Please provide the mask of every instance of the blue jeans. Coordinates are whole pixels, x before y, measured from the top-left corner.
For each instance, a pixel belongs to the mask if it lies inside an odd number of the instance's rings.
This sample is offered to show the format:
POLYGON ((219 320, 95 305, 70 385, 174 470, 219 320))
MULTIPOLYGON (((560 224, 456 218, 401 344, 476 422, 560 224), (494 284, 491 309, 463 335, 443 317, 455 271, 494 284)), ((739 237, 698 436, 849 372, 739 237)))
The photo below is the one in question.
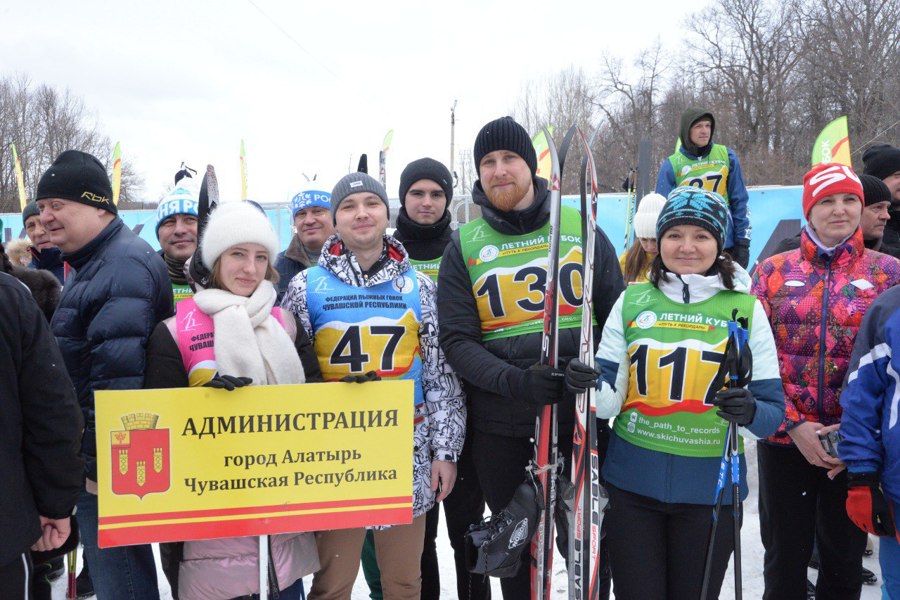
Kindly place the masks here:
POLYGON ((77 513, 81 538, 95 592, 98 600, 159 600, 159 594, 155 562, 150 545, 141 545, 101 549, 97 547, 98 533, 98 497, 83 490, 77 502, 77 513))
MULTIPOLYGON (((882 600, 900 600, 900 544, 896 535, 892 537, 880 537, 879 559, 882 575, 882 600)), ((893 502, 889 499, 887 500, 893 504, 893 512, 895 520, 895 526, 900 532, 900 523, 896 523, 896 519, 900 518, 900 502, 893 502)))

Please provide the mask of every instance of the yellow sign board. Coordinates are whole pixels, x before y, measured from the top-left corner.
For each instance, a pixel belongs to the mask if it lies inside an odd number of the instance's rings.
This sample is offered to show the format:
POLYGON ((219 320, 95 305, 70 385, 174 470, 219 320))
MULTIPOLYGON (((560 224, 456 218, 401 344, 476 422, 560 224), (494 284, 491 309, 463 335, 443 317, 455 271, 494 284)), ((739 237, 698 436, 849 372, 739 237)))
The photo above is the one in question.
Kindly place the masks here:
POLYGON ((248 386, 230 392, 202 387, 155 390, 99 391, 95 392, 99 499, 99 546, 106 547, 166 541, 205 539, 409 523, 412 519, 413 419, 413 381, 381 381, 362 384, 330 383, 275 386, 248 386))

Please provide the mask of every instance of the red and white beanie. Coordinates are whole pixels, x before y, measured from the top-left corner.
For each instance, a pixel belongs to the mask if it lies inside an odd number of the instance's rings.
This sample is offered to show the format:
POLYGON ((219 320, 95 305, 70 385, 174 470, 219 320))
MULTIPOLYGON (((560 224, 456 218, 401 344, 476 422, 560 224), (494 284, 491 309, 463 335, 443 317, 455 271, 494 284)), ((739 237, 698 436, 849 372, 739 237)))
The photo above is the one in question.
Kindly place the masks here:
POLYGON ((828 196, 840 193, 846 193, 855 194, 863 202, 863 189, 859 178, 849 166, 835 163, 821 163, 812 167, 810 171, 806 173, 803 179, 803 186, 802 205, 805 217, 808 218, 811 208, 822 199, 828 196))

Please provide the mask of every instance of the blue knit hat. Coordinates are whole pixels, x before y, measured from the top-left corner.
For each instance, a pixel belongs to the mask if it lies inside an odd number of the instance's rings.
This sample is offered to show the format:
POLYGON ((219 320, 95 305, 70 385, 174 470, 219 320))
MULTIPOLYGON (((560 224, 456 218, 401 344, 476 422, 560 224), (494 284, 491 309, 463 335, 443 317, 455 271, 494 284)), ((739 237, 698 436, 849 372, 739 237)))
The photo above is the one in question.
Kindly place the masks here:
POLYGON ((296 216, 297 212, 312 207, 320 207, 330 211, 331 207, 331 193, 326 191, 314 190, 306 190, 298 193, 292 198, 290 203, 292 219, 296 216))
POLYGON ((669 194, 667 200, 660 213, 656 224, 657 240, 662 240, 664 232, 671 227, 678 225, 693 225, 698 226, 710 232, 716 239, 719 252, 723 248, 730 217, 728 206, 720 195, 714 192, 690 186, 683 186, 675 189, 669 194))
POLYGON ((171 216, 179 214, 184 214, 198 217, 198 200, 197 195, 186 187, 180 186, 176 186, 173 190, 168 193, 159 203, 156 216, 156 232, 158 237, 158 231, 163 221, 171 216))

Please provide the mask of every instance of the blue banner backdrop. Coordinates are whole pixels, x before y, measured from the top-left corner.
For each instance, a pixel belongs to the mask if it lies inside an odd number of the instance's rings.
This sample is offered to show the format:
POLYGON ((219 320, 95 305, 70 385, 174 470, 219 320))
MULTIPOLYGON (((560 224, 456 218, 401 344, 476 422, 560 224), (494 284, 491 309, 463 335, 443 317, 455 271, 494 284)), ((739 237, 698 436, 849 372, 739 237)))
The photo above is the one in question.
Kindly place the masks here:
MULTIPOLYGON (((781 239, 795 235, 803 224, 801 202, 802 186, 774 187, 749 188, 749 204, 751 209, 752 241, 750 251, 752 265, 757 259, 768 257, 775 246, 781 239)), ((604 194, 599 196, 597 222, 609 238, 618 253, 624 252, 624 232, 627 200, 625 194, 604 194)), ((136 210, 119 212, 124 222, 155 249, 160 248, 155 231, 156 220, 155 210, 136 210)), ((278 235, 282 248, 286 247, 292 233, 292 226, 289 207, 285 207, 265 210, 278 235)), ((4 241, 25 236, 20 214, 1 214, 2 228, 0 237, 4 241)), ((580 200, 575 196, 565 196, 562 202, 578 209, 580 200)))

